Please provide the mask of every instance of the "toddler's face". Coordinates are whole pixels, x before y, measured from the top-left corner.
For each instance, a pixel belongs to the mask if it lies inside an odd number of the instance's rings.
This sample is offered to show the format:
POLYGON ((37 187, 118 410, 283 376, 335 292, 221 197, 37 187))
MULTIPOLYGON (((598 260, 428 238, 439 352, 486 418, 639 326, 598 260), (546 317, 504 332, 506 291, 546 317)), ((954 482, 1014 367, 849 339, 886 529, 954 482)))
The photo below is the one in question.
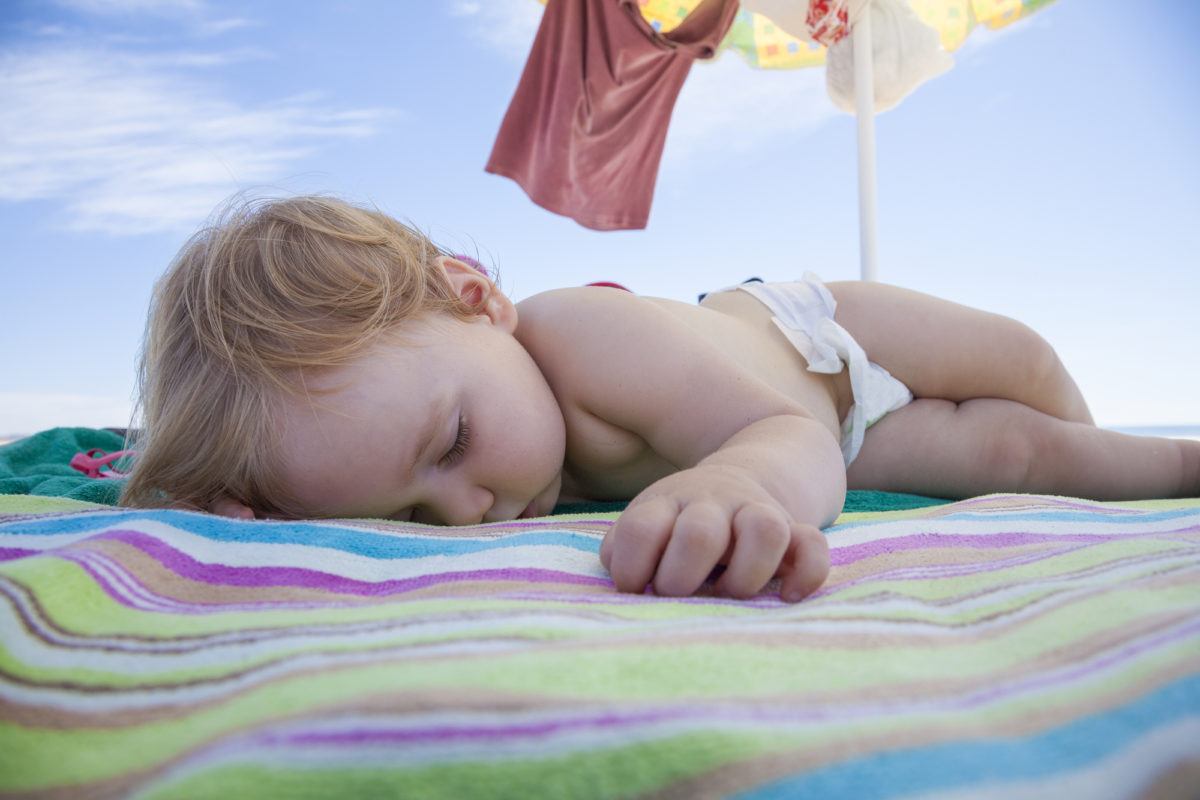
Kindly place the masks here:
POLYGON ((506 321, 483 315, 469 322, 441 316, 401 326, 400 337, 388 337, 354 363, 307 378, 309 388, 334 389, 326 394, 293 398, 286 407, 283 449, 286 481, 306 511, 314 516, 394 518, 437 524, 462 525, 549 514, 558 499, 565 448, 565 428, 561 410, 537 365, 516 339, 506 321))

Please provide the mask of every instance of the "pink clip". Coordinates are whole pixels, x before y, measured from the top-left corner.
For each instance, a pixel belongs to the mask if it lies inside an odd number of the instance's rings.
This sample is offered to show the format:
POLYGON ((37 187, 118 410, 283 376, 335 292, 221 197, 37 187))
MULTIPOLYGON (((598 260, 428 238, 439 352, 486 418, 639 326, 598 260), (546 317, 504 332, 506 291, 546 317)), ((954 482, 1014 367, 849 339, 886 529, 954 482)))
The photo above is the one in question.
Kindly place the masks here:
POLYGON ((593 287, 605 287, 619 289, 633 294, 632 290, 619 283, 610 281, 597 281, 586 284, 586 286, 593 287))
POLYGON ((83 452, 78 452, 71 459, 69 463, 71 467, 91 478, 120 478, 128 474, 109 466, 114 462, 123 457, 137 455, 135 450, 123 450, 108 454, 99 448, 83 452))

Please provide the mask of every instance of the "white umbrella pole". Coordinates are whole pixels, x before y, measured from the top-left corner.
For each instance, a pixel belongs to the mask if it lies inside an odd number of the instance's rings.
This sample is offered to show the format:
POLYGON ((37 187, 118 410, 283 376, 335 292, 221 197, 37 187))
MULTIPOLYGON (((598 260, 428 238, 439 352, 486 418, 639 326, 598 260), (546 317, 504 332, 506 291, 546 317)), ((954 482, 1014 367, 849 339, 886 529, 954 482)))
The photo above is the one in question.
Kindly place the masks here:
POLYGON ((871 40, 871 10, 868 2, 853 27, 854 79, 858 133, 858 166, 861 278, 865 281, 878 281, 876 183, 874 113, 873 58, 871 40))

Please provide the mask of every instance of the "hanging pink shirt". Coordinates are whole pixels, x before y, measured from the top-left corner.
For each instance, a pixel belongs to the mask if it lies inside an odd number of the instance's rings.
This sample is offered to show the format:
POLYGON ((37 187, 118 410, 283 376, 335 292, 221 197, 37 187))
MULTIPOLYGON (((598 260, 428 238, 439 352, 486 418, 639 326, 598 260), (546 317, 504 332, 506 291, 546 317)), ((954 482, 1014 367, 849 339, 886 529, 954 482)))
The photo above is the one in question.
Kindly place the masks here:
POLYGON ((639 13, 636 0, 549 0, 518 86, 503 121, 485 170, 514 179, 535 203, 596 230, 645 228, 672 108, 694 59, 711 57, 737 13, 737 0, 703 0, 681 24, 665 35, 655 32, 639 13))

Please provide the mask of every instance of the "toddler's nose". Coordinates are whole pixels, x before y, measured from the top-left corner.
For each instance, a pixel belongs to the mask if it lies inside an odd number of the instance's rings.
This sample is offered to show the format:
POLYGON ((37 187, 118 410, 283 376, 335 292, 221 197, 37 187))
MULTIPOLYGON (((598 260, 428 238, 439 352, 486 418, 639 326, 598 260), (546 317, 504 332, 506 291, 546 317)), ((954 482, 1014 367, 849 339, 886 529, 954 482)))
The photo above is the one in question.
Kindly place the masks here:
POLYGON ((447 498, 443 511, 443 519, 450 525, 473 525, 481 523, 495 502, 495 498, 492 492, 482 487, 471 485, 447 498))

